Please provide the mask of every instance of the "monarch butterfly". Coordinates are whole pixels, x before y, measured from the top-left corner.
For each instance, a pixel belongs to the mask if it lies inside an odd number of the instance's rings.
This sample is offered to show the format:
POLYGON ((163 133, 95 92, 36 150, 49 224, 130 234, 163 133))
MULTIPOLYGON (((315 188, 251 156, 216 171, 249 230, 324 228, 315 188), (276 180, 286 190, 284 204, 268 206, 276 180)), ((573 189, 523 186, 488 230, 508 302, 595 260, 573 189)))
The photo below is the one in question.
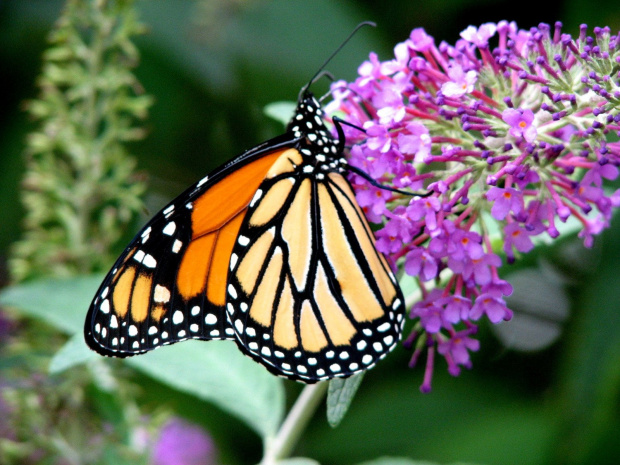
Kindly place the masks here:
POLYGON ((404 297, 384 256, 377 251, 372 232, 345 176, 351 168, 343 157, 344 137, 339 121, 334 121, 340 138, 334 139, 325 124, 321 105, 308 89, 314 78, 301 91, 294 114, 284 134, 252 148, 217 169, 190 187, 150 220, 126 248, 100 286, 89 309, 85 325, 85 339, 90 348, 105 356, 125 357, 146 352, 161 346, 192 338, 206 340, 235 340, 240 350, 273 373, 307 383, 348 376, 370 368, 398 344, 404 323, 404 297))

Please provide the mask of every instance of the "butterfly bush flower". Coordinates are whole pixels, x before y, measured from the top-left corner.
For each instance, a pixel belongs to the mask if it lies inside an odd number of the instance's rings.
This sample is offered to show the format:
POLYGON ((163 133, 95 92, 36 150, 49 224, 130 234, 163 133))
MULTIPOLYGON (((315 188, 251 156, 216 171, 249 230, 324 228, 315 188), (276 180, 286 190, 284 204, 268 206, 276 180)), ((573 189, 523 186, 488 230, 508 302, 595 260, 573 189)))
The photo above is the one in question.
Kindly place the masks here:
POLYGON ((395 47, 395 58, 383 62, 374 54, 358 68, 360 77, 350 83, 333 83, 334 99, 325 110, 351 123, 344 128, 350 150, 350 162, 387 186, 432 193, 424 198, 379 189, 357 174, 349 175, 360 204, 372 222, 384 224, 377 232, 377 246, 395 266, 417 279, 421 296, 417 302, 410 302, 410 317, 416 322, 404 345, 413 348, 412 366, 425 354, 426 368, 421 390, 430 391, 436 353, 445 358, 450 374, 458 375, 462 367, 471 367, 470 353, 480 348, 474 336, 481 318, 497 324, 513 316, 504 299, 513 292, 510 284, 499 277, 502 251, 508 263, 533 249, 535 236, 559 237, 562 223, 574 220, 586 247, 592 246, 594 236, 609 226, 613 209, 620 204, 620 192, 607 190, 604 183, 617 178, 619 161, 620 37, 611 33, 609 28, 594 28, 591 35, 583 24, 575 36, 563 32, 561 23, 540 25, 527 30, 519 29, 514 22, 503 21, 468 27, 454 45, 437 42, 422 29, 414 29, 409 38, 395 47), (501 241, 491 237, 491 231, 500 231, 501 241))

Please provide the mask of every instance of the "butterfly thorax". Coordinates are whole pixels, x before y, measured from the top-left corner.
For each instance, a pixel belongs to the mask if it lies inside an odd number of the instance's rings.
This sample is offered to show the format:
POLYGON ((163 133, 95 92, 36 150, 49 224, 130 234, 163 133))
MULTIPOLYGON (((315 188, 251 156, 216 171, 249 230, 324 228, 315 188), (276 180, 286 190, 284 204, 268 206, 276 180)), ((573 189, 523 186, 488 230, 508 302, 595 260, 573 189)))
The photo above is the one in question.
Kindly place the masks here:
POLYGON ((295 111, 295 115, 287 127, 287 131, 292 132, 294 136, 299 139, 298 149, 306 162, 320 173, 324 171, 344 171, 345 160, 342 156, 339 142, 334 138, 325 123, 320 103, 316 99, 310 92, 306 92, 300 100, 295 111))

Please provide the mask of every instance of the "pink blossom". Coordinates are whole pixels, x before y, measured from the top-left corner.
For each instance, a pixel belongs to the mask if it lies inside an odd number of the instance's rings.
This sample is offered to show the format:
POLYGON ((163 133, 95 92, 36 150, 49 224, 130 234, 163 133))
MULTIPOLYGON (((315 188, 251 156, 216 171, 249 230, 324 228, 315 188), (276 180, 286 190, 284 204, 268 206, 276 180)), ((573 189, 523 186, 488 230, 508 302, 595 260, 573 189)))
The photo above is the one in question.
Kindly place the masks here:
POLYGON ((465 72, 461 66, 455 63, 448 71, 449 81, 442 84, 441 89, 442 94, 448 97, 460 97, 467 93, 471 92, 478 77, 477 72, 472 70, 465 72))
POLYGON ((531 143, 537 136, 537 128, 532 124, 534 120, 534 113, 530 110, 520 110, 509 108, 502 113, 503 120, 511 127, 509 133, 516 138, 522 138, 531 143))
POLYGON ((497 28, 494 23, 486 23, 477 28, 470 25, 463 31, 460 34, 463 39, 474 44, 479 47, 484 47, 488 45, 488 39, 495 35, 497 28))
POLYGON ((499 220, 504 220, 509 213, 511 213, 516 216, 522 212, 523 208, 523 198, 521 192, 513 188, 507 188, 491 187, 486 194, 487 200, 494 202, 491 211, 493 217, 499 220))

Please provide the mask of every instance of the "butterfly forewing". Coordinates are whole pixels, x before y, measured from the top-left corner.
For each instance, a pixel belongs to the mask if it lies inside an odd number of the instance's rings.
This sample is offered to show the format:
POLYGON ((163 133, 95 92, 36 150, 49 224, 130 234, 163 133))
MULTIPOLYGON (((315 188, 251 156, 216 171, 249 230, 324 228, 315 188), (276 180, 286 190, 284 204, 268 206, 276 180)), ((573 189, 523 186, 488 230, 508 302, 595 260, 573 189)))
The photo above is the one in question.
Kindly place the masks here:
POLYGON ((122 357, 145 352, 159 346, 191 338, 204 339, 234 339, 234 333, 228 322, 224 311, 226 300, 226 283, 231 251, 252 196, 279 155, 280 150, 269 149, 249 152, 234 163, 222 167, 187 190, 155 216, 138 234, 118 260, 104 281, 91 305, 85 326, 85 335, 88 345, 99 353, 122 357))

